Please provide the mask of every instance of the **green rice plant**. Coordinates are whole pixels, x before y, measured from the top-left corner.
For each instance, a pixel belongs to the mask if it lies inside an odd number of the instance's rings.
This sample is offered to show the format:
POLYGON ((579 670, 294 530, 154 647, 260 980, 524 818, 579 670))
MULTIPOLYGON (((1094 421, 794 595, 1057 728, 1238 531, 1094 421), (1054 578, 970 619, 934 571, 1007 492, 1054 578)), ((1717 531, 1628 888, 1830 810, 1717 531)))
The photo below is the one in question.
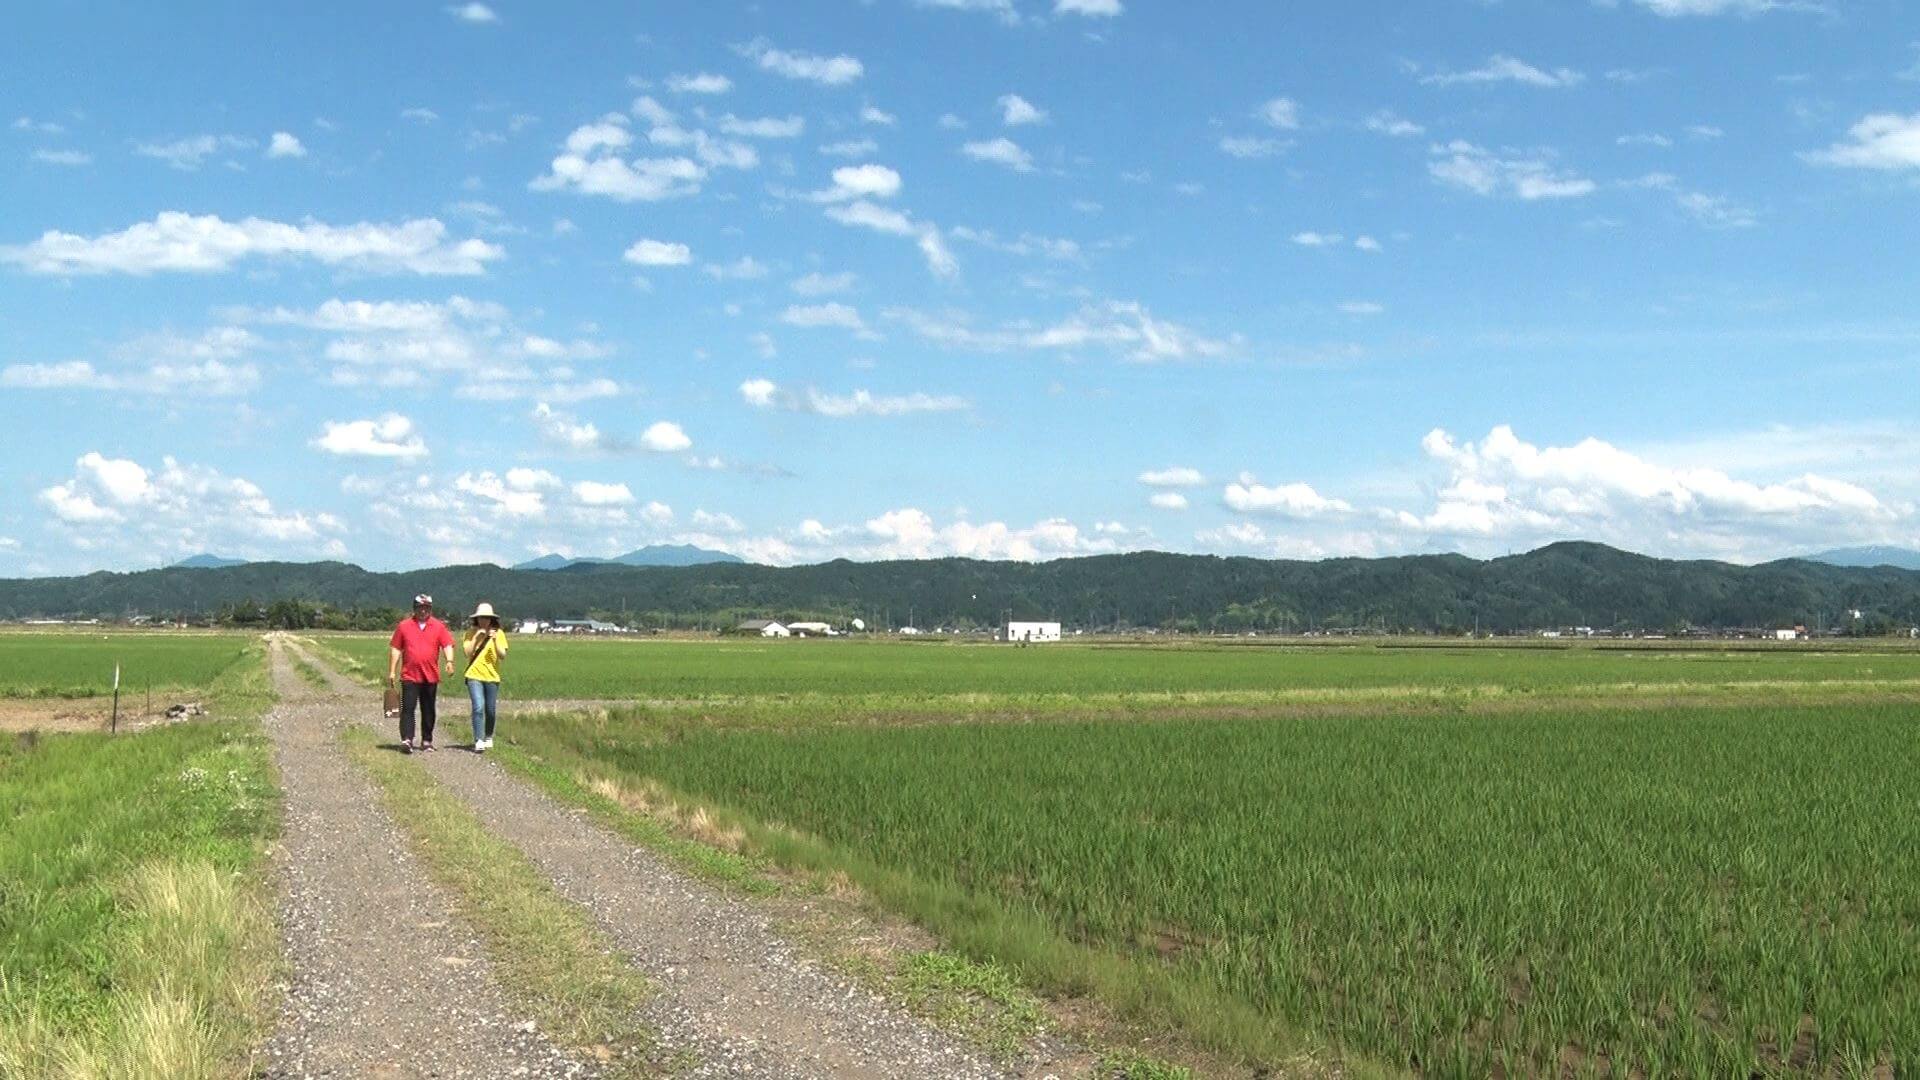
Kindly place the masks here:
MULTIPOLYGON (((1452 702, 1594 693, 1712 693, 1729 686, 1750 686, 1763 693, 1853 686, 1920 694, 1920 649, 1810 651, 1745 647, 1599 648, 1382 647, 1372 643, 1346 646, 1122 645, 1064 644, 1025 649, 988 644, 906 643, 883 640, 741 640, 628 639, 517 635, 505 671, 505 693, 513 700, 633 700, 649 707, 737 705, 790 716, 853 703, 875 711, 922 709, 931 703, 959 709, 1055 711, 1122 699, 1164 707, 1194 704, 1259 705, 1276 696, 1299 702, 1369 700, 1390 705, 1403 698, 1452 702)), ((318 635, 323 648, 363 677, 378 679, 386 673, 386 636, 318 635)))
POLYGON ((250 635, 185 631, 151 632, 11 632, 0 634, 0 698, 87 698, 111 695, 115 665, 120 665, 123 701, 148 689, 163 695, 205 689, 234 667, 246 664, 250 655, 257 655, 258 639, 250 635))
POLYGON ((1177 1024, 1207 1046, 1268 1061, 1315 1043, 1393 1067, 1450 1074, 1631 1069, 1713 1075, 1828 1070, 1867 1062, 1903 1071, 1920 1067, 1920 818, 1890 800, 1920 769, 1908 705, 1859 703, 1829 706, 1239 716, 1009 724, 714 726, 616 716, 530 719, 513 736, 528 754, 561 771, 591 765, 698 807, 773 860, 844 875, 942 935, 958 954, 1012 966, 1051 990, 1094 993, 1130 1014, 1177 1024))

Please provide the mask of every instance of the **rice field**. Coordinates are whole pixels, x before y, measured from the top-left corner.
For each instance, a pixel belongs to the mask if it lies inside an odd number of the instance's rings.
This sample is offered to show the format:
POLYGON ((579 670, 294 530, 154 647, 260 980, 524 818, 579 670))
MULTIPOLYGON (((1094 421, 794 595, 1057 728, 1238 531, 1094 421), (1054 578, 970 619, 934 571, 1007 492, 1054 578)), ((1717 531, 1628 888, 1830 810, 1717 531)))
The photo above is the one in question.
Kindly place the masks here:
POLYGON ((520 718, 503 735, 527 761, 593 790, 634 793, 633 805, 701 807, 761 857, 850 879, 970 954, 1008 964, 1053 990, 1088 994, 1226 1054, 1268 1064, 1306 1051, 1443 1075, 1572 1073, 1727 1075, 1920 1070, 1920 814, 1905 795, 1920 770, 1915 654, 1334 649, 1032 649, 818 642, 718 646, 543 642, 515 655, 509 683, 629 655, 690 668, 628 690, 641 695, 662 684, 723 699, 795 693, 811 704, 788 722, 730 724, 643 708, 520 718), (990 711, 1022 694, 1256 686, 1347 692, 1352 708, 1330 714, 1283 703, 1228 714, 1171 703, 1117 720, 1018 713, 1019 724, 967 715, 929 724, 873 719, 869 694, 976 694, 990 711), (1448 680, 1583 694, 1536 707, 1411 709, 1361 693, 1369 687, 1418 687, 1448 680), (1613 685, 1694 680, 1705 694, 1652 708, 1612 708, 1613 685), (1851 679, 1878 688, 1822 703, 1822 686, 1851 679), (874 668, 899 661, 917 677, 874 668))
POLYGON ((193 632, 33 632, 0 632, 0 699, 62 698, 79 699, 111 695, 115 664, 120 665, 123 694, 137 693, 150 686, 155 692, 206 688, 241 663, 251 648, 257 652, 259 640, 253 635, 193 632))
MULTIPOLYGON (((506 694, 521 700, 765 701, 782 698, 864 698, 919 701, 958 697, 1064 697, 1079 701, 1114 695, 1380 691, 1407 686, 1424 692, 1494 691, 1506 694, 1551 694, 1611 686, 1713 687, 1725 684, 1906 682, 1920 689, 1920 648, 1816 651, 1802 647, 1509 648, 1479 644, 1403 647, 1371 642, 1350 645, 1134 644, 1051 646, 1023 649, 997 645, 875 640, 758 640, 592 639, 515 634, 505 674, 506 694)), ((381 677, 386 669, 386 636, 326 635, 319 638, 330 651, 381 677)))

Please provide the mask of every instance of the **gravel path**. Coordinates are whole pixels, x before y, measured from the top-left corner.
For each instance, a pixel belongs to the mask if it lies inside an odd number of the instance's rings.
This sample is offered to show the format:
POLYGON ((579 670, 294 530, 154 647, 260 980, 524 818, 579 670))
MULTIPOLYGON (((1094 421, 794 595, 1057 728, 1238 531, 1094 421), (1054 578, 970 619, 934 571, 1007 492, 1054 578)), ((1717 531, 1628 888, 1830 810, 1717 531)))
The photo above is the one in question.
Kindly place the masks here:
MULTIPOLYGON (((264 722, 275 748, 285 802, 284 836, 275 857, 281 927, 290 977, 276 1030, 256 1061, 265 1077, 411 1078, 422 1077, 588 1077, 597 1070, 553 1046, 507 1003, 493 980, 479 937, 451 921, 448 896, 431 883, 376 797, 372 781, 348 760, 336 736, 360 702, 315 690, 291 668, 283 639, 273 638, 270 667, 279 702, 264 722)), ((360 690, 372 714, 378 716, 377 698, 360 690)))
MULTIPOLYGON (((525 852, 567 898, 590 911, 624 954, 653 981, 658 991, 644 1011, 666 1054, 691 1059, 674 1075, 691 1077, 852 1078, 978 1078, 1062 1076, 1085 1068, 1072 1047, 1049 1044, 1019 1063, 998 1063, 809 957, 785 940, 755 906, 698 881, 514 777, 495 762, 468 752, 463 700, 453 698, 460 708, 442 707, 443 751, 415 759, 477 812, 493 832, 525 852)), ((370 698, 372 692, 333 676, 342 692, 370 698)), ((503 717, 502 738, 511 738, 510 722, 503 717)))

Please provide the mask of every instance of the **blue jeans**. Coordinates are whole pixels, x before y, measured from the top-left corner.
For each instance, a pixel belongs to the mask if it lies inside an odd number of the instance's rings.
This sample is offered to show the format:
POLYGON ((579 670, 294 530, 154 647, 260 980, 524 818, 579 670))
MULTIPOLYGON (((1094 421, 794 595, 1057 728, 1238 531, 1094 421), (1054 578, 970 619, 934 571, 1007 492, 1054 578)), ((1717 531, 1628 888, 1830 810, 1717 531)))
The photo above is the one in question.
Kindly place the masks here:
POLYGON ((469 679, 467 683, 471 705, 471 722, 475 742, 493 737, 500 686, 500 682, 469 679))

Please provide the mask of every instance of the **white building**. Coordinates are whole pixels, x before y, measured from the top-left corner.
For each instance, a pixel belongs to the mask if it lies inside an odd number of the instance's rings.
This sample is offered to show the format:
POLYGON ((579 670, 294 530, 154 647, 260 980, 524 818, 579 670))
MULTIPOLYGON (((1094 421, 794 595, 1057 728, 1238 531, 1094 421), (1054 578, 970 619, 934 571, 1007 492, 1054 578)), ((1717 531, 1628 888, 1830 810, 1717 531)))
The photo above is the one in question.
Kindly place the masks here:
POLYGON ((799 636, 835 636, 836 633, 829 623, 812 621, 799 621, 787 624, 787 629, 793 634, 799 636))
POLYGON ((792 631, 787 627, 777 622, 768 620, 747 620, 739 624, 736 629, 738 633, 749 635, 756 635, 769 638, 786 638, 792 636, 792 631))
POLYGON ((1055 622, 1009 622, 1006 626, 1002 640, 1017 643, 1057 642, 1061 640, 1062 632, 1061 623, 1055 622))
POLYGON ((1793 641, 1798 640, 1801 635, 1799 630, 1794 629, 1777 629, 1775 632, 1775 639, 1781 641, 1793 641))

